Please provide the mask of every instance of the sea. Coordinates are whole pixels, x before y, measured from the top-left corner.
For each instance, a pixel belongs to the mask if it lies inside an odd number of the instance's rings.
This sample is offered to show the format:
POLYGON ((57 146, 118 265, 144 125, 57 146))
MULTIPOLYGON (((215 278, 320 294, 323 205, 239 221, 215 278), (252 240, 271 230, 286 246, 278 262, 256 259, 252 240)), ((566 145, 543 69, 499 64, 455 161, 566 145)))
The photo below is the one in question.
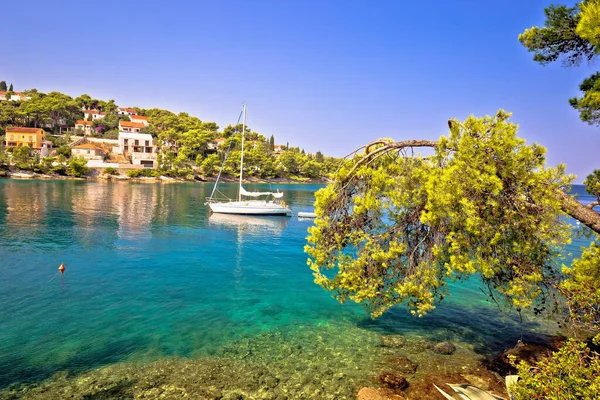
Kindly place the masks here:
MULTIPOLYGON (((337 399, 354 398, 359 387, 376 385, 379 374, 391 368, 389 361, 400 355, 411 359, 418 374, 469 369, 485 358, 514 346, 519 339, 532 340, 557 333, 557 325, 549 318, 504 314, 482 293, 477 280, 450 284, 450 295, 428 315, 419 319, 410 315, 402 305, 373 320, 364 308, 351 302, 342 305, 314 283, 303 248, 312 220, 293 217, 264 217, 211 215, 205 202, 213 187, 208 183, 153 183, 27 180, 0 180, 0 398, 59 398, 109 398, 157 397, 176 398, 185 391, 191 398, 326 398, 337 399), (431 352, 432 344, 450 340, 457 348, 450 357, 431 352), (396 349, 382 346, 381 337, 398 334, 403 344, 396 349), (62 263, 66 267, 62 275, 57 269, 62 263)), ((248 185, 249 190, 281 190, 294 212, 313 210, 314 194, 322 186, 305 184, 283 185, 248 185)), ((577 238, 568 249, 576 256, 588 238, 577 238)), ((222 184, 219 189, 232 197, 236 192, 236 184, 222 184)), ((584 202, 592 201, 581 185, 572 188, 584 202)))

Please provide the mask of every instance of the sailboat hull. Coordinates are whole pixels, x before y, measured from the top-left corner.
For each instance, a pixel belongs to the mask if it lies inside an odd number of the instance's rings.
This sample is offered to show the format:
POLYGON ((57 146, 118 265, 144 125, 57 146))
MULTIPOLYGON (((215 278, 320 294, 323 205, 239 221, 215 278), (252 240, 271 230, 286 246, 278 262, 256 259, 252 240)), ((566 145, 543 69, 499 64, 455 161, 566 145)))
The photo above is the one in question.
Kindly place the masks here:
POLYGON ((209 207, 213 213, 246 215, 278 215, 287 216, 291 215, 291 211, 289 208, 278 203, 263 201, 237 201, 235 202, 213 203, 209 203, 209 207))

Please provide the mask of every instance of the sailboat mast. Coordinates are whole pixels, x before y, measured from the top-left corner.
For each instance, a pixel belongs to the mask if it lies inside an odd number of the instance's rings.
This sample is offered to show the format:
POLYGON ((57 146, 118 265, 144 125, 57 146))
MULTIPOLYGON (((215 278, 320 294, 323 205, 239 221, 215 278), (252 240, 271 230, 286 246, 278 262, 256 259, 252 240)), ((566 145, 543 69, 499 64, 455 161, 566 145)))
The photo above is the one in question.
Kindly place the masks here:
POLYGON ((238 200, 239 201, 243 200, 242 199, 242 193, 241 188, 242 190, 243 173, 244 151, 245 130, 246 122, 246 104, 244 104, 243 107, 243 117, 242 138, 241 156, 240 167, 239 189, 238 200))

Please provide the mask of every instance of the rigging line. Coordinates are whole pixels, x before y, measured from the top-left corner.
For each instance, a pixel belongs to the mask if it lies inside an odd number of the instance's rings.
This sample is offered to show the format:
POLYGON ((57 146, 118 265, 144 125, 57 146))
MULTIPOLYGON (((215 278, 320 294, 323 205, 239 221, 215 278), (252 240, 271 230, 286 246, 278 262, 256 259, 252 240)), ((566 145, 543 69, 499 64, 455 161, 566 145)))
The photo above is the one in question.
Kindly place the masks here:
MULTIPOLYGON (((225 163, 233 142, 230 138, 230 142, 221 166, 218 176, 210 196, 209 201, 212 201, 213 197, 214 194, 221 176, 223 169, 225 163)), ((237 132, 240 121, 242 117, 243 111, 239 115, 237 123, 231 138, 233 139, 233 138, 237 132)))

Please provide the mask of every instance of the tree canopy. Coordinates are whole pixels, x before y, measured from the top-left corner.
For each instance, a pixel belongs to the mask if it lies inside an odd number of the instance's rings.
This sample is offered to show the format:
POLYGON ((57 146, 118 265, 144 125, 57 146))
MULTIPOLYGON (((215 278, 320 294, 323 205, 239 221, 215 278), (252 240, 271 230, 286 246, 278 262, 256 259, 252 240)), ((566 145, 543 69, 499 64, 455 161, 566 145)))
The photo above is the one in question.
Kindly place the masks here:
MULTIPOLYGON (((534 60, 544 65, 561 59, 565 66, 577 66, 583 61, 593 61, 600 52, 600 0, 589 0, 572 7, 561 5, 551 5, 545 9, 546 20, 543 27, 534 26, 527 29, 518 37, 520 41, 529 51, 534 53, 534 60)), ((580 86, 583 96, 570 99, 569 103, 579 112, 581 120, 593 125, 600 125, 600 75, 597 73, 584 80, 580 86)))
POLYGON ((550 168, 545 166, 545 149, 537 144, 527 145, 517 134, 517 126, 508 120, 510 114, 501 110, 495 116, 480 118, 470 117, 463 123, 451 121, 449 135, 436 142, 424 141, 395 142, 382 139, 366 147, 363 152, 348 160, 335 176, 336 182, 317 193, 315 226, 311 228, 306 249, 316 282, 333 293, 342 302, 350 299, 366 305, 373 316, 377 316, 393 305, 403 303, 415 314, 422 315, 432 310, 445 295, 448 280, 459 280, 475 274, 480 277, 489 294, 497 301, 519 309, 534 305, 536 299, 542 299, 551 287, 556 287, 559 249, 569 241, 570 227, 560 218, 562 210, 561 188, 569 184, 572 178, 564 174, 564 167, 550 168), (431 157, 409 156, 406 149, 415 147, 433 147, 436 153, 431 157))

